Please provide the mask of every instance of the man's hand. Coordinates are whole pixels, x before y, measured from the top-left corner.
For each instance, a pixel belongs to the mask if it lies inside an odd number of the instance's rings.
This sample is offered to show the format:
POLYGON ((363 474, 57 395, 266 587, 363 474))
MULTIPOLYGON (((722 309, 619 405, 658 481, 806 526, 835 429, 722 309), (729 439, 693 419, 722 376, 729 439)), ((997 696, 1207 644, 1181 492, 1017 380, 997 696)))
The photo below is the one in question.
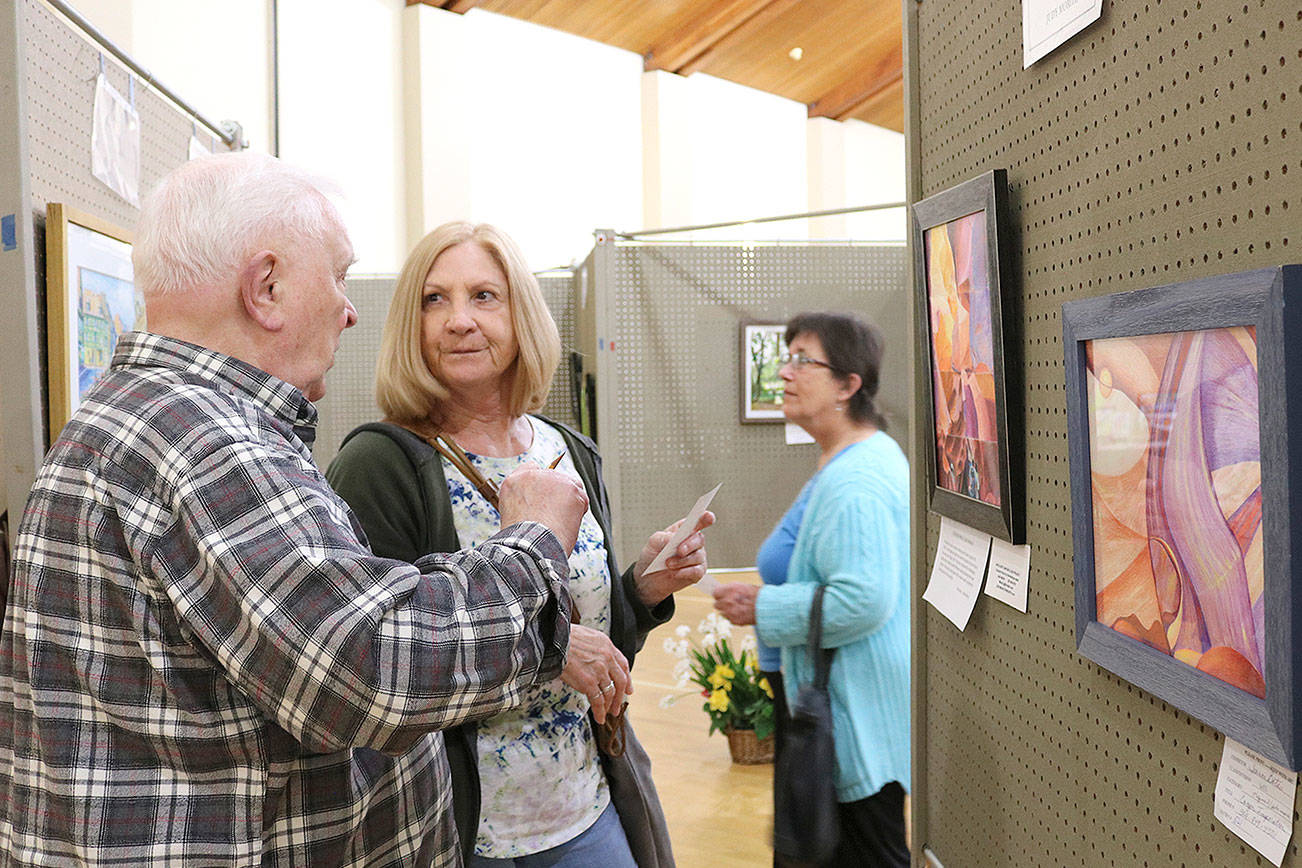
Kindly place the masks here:
POLYGON ((564 473, 526 465, 515 471, 504 480, 499 490, 499 511, 502 528, 521 521, 534 521, 544 524, 553 532, 568 555, 575 545, 580 523, 588 507, 588 500, 582 484, 564 473))
POLYGON ((664 530, 655 533, 648 539, 634 568, 634 580, 638 596, 646 606, 653 607, 673 593, 699 581, 706 573, 707 561, 703 531, 715 522, 715 515, 707 510, 699 520, 693 533, 684 540, 665 562, 665 568, 652 573, 645 573, 646 569, 665 546, 682 521, 676 522, 664 530))

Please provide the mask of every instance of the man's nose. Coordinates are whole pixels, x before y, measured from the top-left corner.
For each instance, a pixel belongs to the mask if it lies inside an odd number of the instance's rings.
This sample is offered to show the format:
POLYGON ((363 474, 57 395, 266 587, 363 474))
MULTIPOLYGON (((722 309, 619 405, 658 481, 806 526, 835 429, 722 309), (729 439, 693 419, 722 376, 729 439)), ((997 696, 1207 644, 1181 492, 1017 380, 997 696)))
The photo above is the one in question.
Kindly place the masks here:
POLYGON ((357 312, 351 301, 345 298, 345 328, 350 328, 357 324, 358 318, 357 312))

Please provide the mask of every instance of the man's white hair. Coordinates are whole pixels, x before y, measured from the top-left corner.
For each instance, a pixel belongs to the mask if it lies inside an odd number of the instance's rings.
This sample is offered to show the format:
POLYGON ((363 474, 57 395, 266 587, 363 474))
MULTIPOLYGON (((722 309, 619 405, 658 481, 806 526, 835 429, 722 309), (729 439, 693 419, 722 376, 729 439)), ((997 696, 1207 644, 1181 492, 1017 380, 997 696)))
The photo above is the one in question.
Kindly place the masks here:
POLYGON ((143 204, 132 255, 136 285, 146 296, 185 292, 204 287, 224 286, 234 281, 249 256, 262 249, 274 249, 286 240, 306 242, 323 241, 343 224, 326 194, 334 190, 329 183, 266 154, 244 152, 209 156, 190 161, 167 174, 143 204))

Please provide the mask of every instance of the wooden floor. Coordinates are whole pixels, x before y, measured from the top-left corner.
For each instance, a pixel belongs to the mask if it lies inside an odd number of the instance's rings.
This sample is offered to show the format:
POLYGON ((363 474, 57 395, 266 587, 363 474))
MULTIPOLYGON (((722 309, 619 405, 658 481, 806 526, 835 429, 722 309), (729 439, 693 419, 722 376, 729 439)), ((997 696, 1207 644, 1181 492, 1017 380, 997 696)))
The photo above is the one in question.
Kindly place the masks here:
MULTIPOLYGON (((744 766, 731 763, 726 740, 722 734, 707 735, 708 719, 697 691, 673 688, 673 658, 663 650, 663 642, 680 623, 694 629, 712 609, 710 597, 694 589, 677 593, 675 621, 654 630, 636 660, 634 671, 635 694, 630 698, 630 719, 653 761, 654 776, 670 830, 677 865, 683 868, 746 868, 771 864, 772 765, 744 766), (660 699, 672 693, 687 694, 670 708, 660 708, 660 699)), ((721 581, 759 581, 754 573, 715 575, 721 581)))

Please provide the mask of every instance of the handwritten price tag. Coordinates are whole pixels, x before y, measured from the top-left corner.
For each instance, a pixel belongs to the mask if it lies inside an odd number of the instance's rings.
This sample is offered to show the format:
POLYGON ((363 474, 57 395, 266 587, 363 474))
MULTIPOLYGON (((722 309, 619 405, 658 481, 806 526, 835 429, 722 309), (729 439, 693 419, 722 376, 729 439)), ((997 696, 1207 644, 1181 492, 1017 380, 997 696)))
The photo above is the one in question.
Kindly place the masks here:
POLYGON ((1282 863, 1293 829, 1292 815, 1298 775, 1228 738, 1225 742, 1214 798, 1214 816, 1235 834, 1277 866, 1282 863))

